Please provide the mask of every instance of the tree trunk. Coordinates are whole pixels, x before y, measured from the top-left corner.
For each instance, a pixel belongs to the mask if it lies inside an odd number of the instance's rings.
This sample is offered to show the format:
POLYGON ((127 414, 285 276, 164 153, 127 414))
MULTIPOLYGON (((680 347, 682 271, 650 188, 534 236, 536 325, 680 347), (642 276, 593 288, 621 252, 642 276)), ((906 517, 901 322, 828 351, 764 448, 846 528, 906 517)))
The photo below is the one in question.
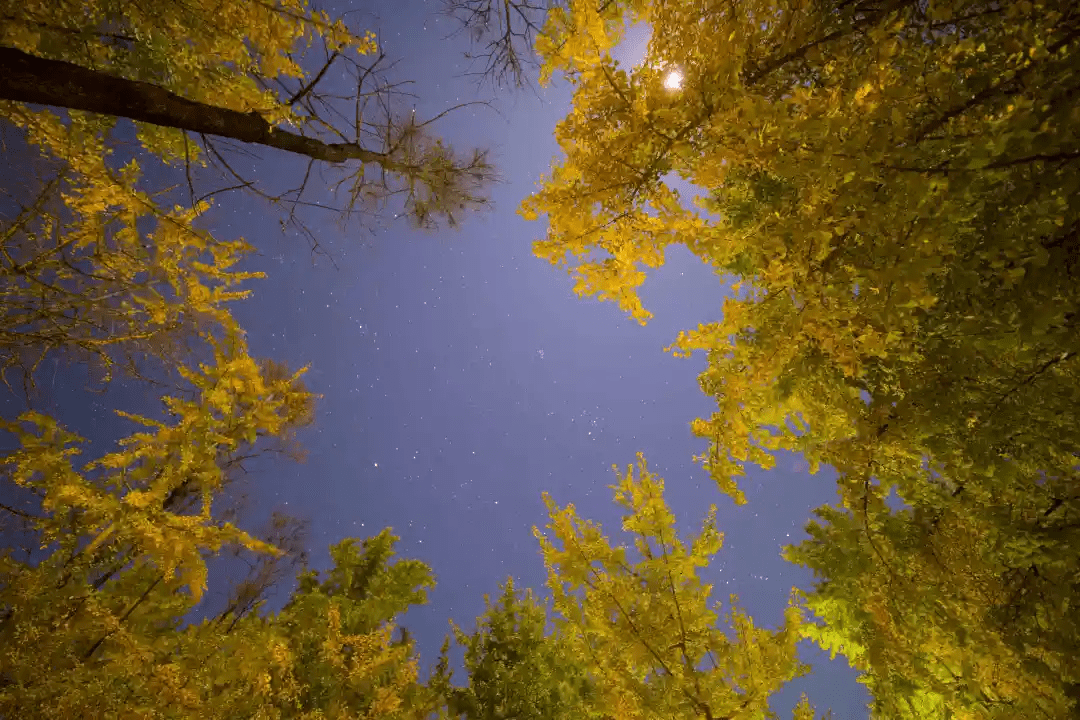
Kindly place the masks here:
POLYGON ((0 47, 0 99, 52 106, 126 118, 137 121, 271 147, 331 163, 340 163, 352 160, 379 164, 388 171, 408 173, 411 168, 401 166, 386 154, 368 150, 355 143, 327 143, 273 127, 256 112, 245 113, 189 100, 151 83, 126 79, 66 62, 41 58, 10 47, 0 47))

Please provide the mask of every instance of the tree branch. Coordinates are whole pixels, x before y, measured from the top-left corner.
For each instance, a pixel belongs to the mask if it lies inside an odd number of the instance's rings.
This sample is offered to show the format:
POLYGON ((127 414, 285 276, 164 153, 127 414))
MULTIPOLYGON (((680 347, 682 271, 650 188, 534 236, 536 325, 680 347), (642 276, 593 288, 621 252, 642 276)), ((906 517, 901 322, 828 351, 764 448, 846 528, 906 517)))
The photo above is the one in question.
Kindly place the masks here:
POLYGON ((66 62, 41 58, 10 47, 0 47, 0 65, 6 69, 0 76, 0 99, 54 106, 113 116, 270 147, 332 163, 342 163, 353 160, 380 165, 385 170, 406 174, 415 173, 419 168, 396 161, 387 154, 370 150, 355 143, 328 143, 274 127, 255 111, 246 113, 189 100, 151 83, 126 79, 66 62))

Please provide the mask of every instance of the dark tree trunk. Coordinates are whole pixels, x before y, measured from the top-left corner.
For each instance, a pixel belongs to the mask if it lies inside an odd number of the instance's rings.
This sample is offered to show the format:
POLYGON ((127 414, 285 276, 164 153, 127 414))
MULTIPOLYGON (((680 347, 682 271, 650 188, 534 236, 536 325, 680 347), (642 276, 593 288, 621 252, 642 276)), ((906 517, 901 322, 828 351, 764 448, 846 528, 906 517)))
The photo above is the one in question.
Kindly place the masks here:
POLYGON ((340 163, 352 160, 378 164, 391 171, 408 172, 387 156, 351 143, 327 143, 273 127, 256 112, 245 113, 189 100, 151 83, 126 79, 66 62, 41 58, 10 47, 0 47, 0 99, 58 107, 126 118, 137 121, 271 147, 331 163, 340 163))

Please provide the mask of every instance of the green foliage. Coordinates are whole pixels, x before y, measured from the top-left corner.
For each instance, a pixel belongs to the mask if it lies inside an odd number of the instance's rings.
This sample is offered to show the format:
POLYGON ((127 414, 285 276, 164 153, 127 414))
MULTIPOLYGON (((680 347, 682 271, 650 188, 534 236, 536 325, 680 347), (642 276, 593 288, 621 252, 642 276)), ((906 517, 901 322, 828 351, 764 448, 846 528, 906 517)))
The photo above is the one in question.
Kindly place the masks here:
POLYGON ((787 558, 812 568, 820 579, 806 604, 825 624, 813 626, 807 634, 832 652, 842 651, 854 665, 870 672, 864 679, 873 692, 880 717, 946 717, 946 709, 962 709, 969 717, 1068 716, 1074 702, 1076 642, 1079 629, 1073 604, 1074 556, 1060 550, 1060 542, 1073 543, 1057 529, 1027 488, 1003 488, 1007 495, 976 509, 944 492, 937 504, 926 503, 899 513, 869 502, 866 509, 820 508, 818 521, 809 525, 810 540, 786 550, 787 558))
POLYGON ((552 17, 551 41, 537 44, 549 71, 562 71, 575 88, 573 109, 556 130, 563 156, 521 210, 526 217, 547 216, 548 229, 535 254, 572 269, 579 293, 615 300, 638 321, 648 320, 636 290, 672 243, 686 246, 721 275, 737 275, 736 294, 724 301, 722 320, 682 333, 671 349, 681 356, 704 350, 708 364, 699 381, 718 409, 691 427, 712 446, 700 459, 724 491, 742 501, 736 480, 748 461, 770 468, 775 449, 802 452, 814 469, 826 463, 838 470, 841 507, 825 511, 809 544, 788 556, 815 569, 821 581, 808 602, 828 623, 807 633, 852 657, 868 674, 879 717, 1063 717, 1076 712, 1080 640, 1072 609, 1080 568, 1076 456, 1080 453, 1077 241, 1080 224, 1080 107, 1076 93, 1080 20, 1072 3, 1051 0, 1003 3, 956 0, 812 3, 760 0, 738 4, 673 1, 568 4, 552 17), (624 22, 641 21, 653 28, 645 62, 633 69, 618 67, 609 53, 624 22), (691 204, 664 182, 670 172, 706 191, 691 204), (893 490, 914 509, 892 513, 883 500, 893 490), (675 67, 684 78, 678 91, 663 87, 664 76, 675 67))
MULTIPOLYGON (((599 527, 549 499, 549 533, 536 532, 548 568, 553 614, 508 582, 469 636, 455 626, 469 683, 452 686, 447 646, 430 682, 419 683, 413 642, 395 624, 434 584, 423 563, 395 560, 391 532, 333 546, 331 571, 303 573, 288 605, 266 614, 257 583, 215 619, 183 625, 206 587, 206 560, 227 545, 269 557, 282 551, 225 521, 213 509, 242 450, 290 441, 294 428, 311 421, 311 398, 296 372, 251 358, 228 308, 254 274, 234 270, 250 246, 217 240, 195 226, 208 206, 166 209, 141 184, 139 162, 117 164, 113 121, 1 102, 0 115, 41 152, 45 174, 0 235, 0 349, 4 369, 19 368, 29 377, 52 352, 137 374, 149 359, 175 366, 189 391, 164 397, 167 422, 124 414, 144 428, 101 457, 79 464, 80 437, 34 411, 2 424, 18 444, 3 460, 7 486, 37 500, 29 511, 4 507, 40 549, 32 559, 0 554, 0 714, 5 717, 390 718, 765 718, 770 694, 804 670, 794 652, 800 636, 848 656, 872 691, 876 718, 985 718, 1074 716, 1080 706, 1076 457, 1080 454, 1077 267, 1080 194, 1079 14, 1065 1, 711 2, 691 0, 553 3, 537 44, 544 81, 561 72, 575 85, 574 107, 555 134, 565 156, 521 209, 526 218, 548 217, 548 231, 535 253, 574 272, 577 293, 613 300, 640 323, 649 319, 637 289, 676 243, 737 283, 719 321, 681 334, 671 350, 708 355, 700 384, 718 410, 691 427, 712 446, 700 459, 725 493, 743 502, 737 479, 748 461, 768 467, 774 450, 788 449, 837 468, 841 502, 818 510, 808 539, 785 555, 817 573, 817 586, 792 603, 779 630, 762 630, 730 600, 725 627, 699 572, 722 545, 711 513, 698 536, 680 541, 657 479, 640 460, 614 487, 633 546, 613 545, 599 527), (626 24, 639 21, 654 29, 644 64, 627 70, 610 58, 626 24), (706 191, 690 204, 665 182, 672 173, 706 191), (885 501, 893 490, 909 505, 894 511, 885 501), (684 77, 678 90, 664 86, 673 68, 684 77), (800 603, 822 622, 803 623, 800 603)), ((299 2, 0 3, 0 44, 152 84, 195 102, 258 115, 271 125, 315 132, 319 120, 302 96, 313 88, 293 53, 319 40, 333 53, 370 54, 375 42, 299 2), (308 87, 294 100, 267 89, 280 79, 308 87)), ((469 203, 487 168, 480 155, 463 167, 449 149, 408 123, 380 139, 397 154, 350 146, 367 163, 400 176, 419 222, 469 203)), ((174 165, 202 162, 197 148, 176 128, 138 127, 140 148, 174 165)), ((355 175, 354 202, 368 191, 363 168, 355 175)), ((815 714, 804 697, 793 717, 808 720, 815 714)))
POLYGON ((497 603, 485 597, 486 611, 478 619, 476 631, 469 635, 455 625, 452 633, 457 644, 464 648, 464 665, 469 683, 463 687, 451 686, 448 655, 450 638, 445 643, 439 665, 430 685, 445 701, 442 717, 474 719, 485 718, 519 718, 523 720, 562 720, 603 716, 588 705, 593 692, 584 660, 575 656, 559 635, 552 633, 546 610, 529 590, 518 594, 511 579, 507 579, 497 603))

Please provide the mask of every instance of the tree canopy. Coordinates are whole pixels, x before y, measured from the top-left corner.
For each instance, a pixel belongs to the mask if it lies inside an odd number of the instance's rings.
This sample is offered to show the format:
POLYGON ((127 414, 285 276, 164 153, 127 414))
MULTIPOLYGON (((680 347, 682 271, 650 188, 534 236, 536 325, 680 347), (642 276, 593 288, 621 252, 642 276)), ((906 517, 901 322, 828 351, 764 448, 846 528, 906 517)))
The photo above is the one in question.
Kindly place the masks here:
MULTIPOLYGON (((276 516, 264 533, 242 530, 221 507, 237 467, 254 452, 291 449, 294 431, 312 421, 314 398, 297 370, 253 357, 230 309, 259 275, 236 269, 252 245, 216 238, 199 224, 217 190, 196 197, 193 174, 212 164, 237 188, 257 188, 230 166, 215 137, 282 150, 342 169, 349 210, 400 206, 422 226, 480 204, 492 171, 482 150, 460 155, 431 133, 431 125, 395 108, 376 39, 297 0, 102 2, 0 2, 0 118, 33 157, 28 183, 9 192, 0 234, 0 370, 30 386, 46 357, 96 363, 103 379, 176 373, 158 418, 120 411, 137 429, 113 447, 84 458, 87 445, 74 430, 35 410, 1 422, 16 444, 2 459, 4 531, 26 547, 0 553, 0 709, 2 717, 452 718, 506 720, 536 718, 756 720, 770 716, 768 697, 805 670, 795 652, 800 637, 847 656, 873 694, 875 718, 1064 718, 1080 713, 1080 622, 1074 606, 1080 572, 1078 259, 1080 255, 1080 10, 1061 0, 724 0, 451 1, 466 26, 491 39, 481 70, 521 83, 534 41, 542 82, 561 76, 573 85, 573 107, 555 131, 562 155, 520 212, 548 224, 535 254, 571 271, 579 294, 614 301, 639 323, 650 319, 637 291, 671 246, 685 246, 732 286, 720 320, 682 333, 669 348, 676 355, 707 354, 700 382, 718 409, 690 426, 710 447, 698 460, 736 503, 746 463, 770 467, 774 451, 790 450, 836 470, 840 502, 818 509, 807 540, 784 553, 816 574, 815 588, 794 593, 781 626, 763 630, 736 604, 716 605, 702 574, 723 540, 710 513, 698 534, 683 540, 643 457, 613 487, 631 544, 612 542, 599 527, 546 497, 550 525, 535 531, 548 572, 549 603, 508 581, 469 632, 454 625, 438 664, 426 678, 401 616, 435 584, 430 567, 395 557, 392 531, 332 545, 329 570, 307 569, 298 524, 276 516), (227 548, 252 557, 252 570, 215 617, 188 622, 208 583, 207 562, 227 548), (624 69, 611 56, 626 27, 641 21, 653 30, 644 61, 624 69), (145 182, 148 165, 162 160, 190 190, 186 208, 145 182), (297 585, 285 607, 270 611, 264 592, 298 567, 297 585), (338 63, 350 68, 356 91, 346 104, 327 88, 338 63), (464 683, 452 683, 451 645, 464 650, 464 683), (126 121, 135 121, 136 145, 122 139, 126 121), (675 177, 700 194, 685 198, 675 177)), ((804 697, 795 720, 815 717, 804 697)), ((288 199, 301 204, 307 176, 288 199)))
POLYGON ((842 506, 823 510, 809 542, 788 553, 822 578, 809 604, 826 622, 825 645, 844 649, 868 674, 880 717, 933 717, 929 709, 959 717, 1062 717, 1076 709, 1080 642, 1071 599, 1077 591, 1077 456, 1080 446, 1076 262, 1080 221, 1080 139, 1077 134, 1080 16, 1072 3, 934 1, 858 2, 641 2, 569 2, 551 7, 537 45, 547 78, 558 72, 574 85, 573 108, 555 131, 563 154, 521 211, 528 218, 546 216, 547 232, 535 254, 571 269, 579 294, 614 300, 637 321, 649 319, 637 290, 671 245, 683 245, 733 284, 720 321, 683 332, 670 349, 677 354, 707 353, 701 388, 717 400, 717 412, 691 425, 712 446, 700 459, 724 491, 742 501, 737 479, 747 461, 770 468, 772 450, 792 450, 837 470, 842 506), (653 30, 645 59, 635 68, 619 67, 610 54, 626 26, 639 21, 653 30), (696 187, 701 197, 684 198, 668 180, 674 176, 696 187), (885 500, 893 490, 909 507, 896 511, 885 500), (663 83, 673 69, 683 78, 677 90, 663 83))
MULTIPOLYGON (((643 459, 622 476, 614 494, 625 510, 623 528, 635 535, 636 562, 627 565, 629 547, 611 544, 598 526, 549 501, 550 535, 537 530, 554 594, 553 615, 528 592, 521 595, 508 580, 497 603, 490 603, 471 635, 454 626, 454 640, 465 648, 466 685, 453 685, 446 653, 427 681, 421 680, 414 643, 407 632, 394 633, 405 610, 424 601, 435 579, 420 561, 394 559, 395 538, 388 529, 365 540, 347 539, 331 547, 332 567, 324 573, 304 569, 287 604, 269 613, 260 592, 199 623, 183 622, 205 589, 205 558, 231 542, 257 553, 278 554, 281 550, 209 515, 209 504, 219 492, 213 467, 201 476, 203 505, 200 514, 173 512, 167 492, 172 471, 199 472, 199 468, 154 452, 166 435, 197 452, 193 439, 205 433, 191 423, 207 422, 213 390, 205 391, 202 403, 184 406, 183 422, 76 469, 72 462, 75 438, 45 419, 21 436, 24 449, 5 460, 19 485, 33 488, 42 498, 36 514, 24 513, 25 530, 46 553, 23 561, 7 552, 0 567, 0 645, 0 714, 27 719, 89 717, 268 718, 544 718, 687 717, 753 719, 768 717, 769 694, 806 669, 794 658, 801 613, 793 604, 782 628, 764 631, 732 604, 726 631, 697 572, 721 546, 711 513, 700 535, 682 542, 662 497, 663 481, 648 472, 643 459)), ((253 423, 273 417, 217 393, 217 408, 232 407, 253 423)), ((242 423, 214 434, 226 444, 246 432, 242 423)), ((814 720, 805 696, 795 711, 794 720, 814 720)))
MULTIPOLYGON (((24 718, 121 717, 416 718, 613 717, 612 704, 643 719, 673 712, 714 718, 763 718, 770 693, 803 670, 794 657, 798 611, 793 605, 784 626, 775 632, 756 628, 749 617, 732 606, 730 633, 721 630, 709 590, 695 575, 721 544, 710 515, 700 537, 683 544, 661 496, 662 482, 641 465, 623 477, 616 493, 642 556, 633 568, 622 563, 629 549, 612 544, 570 508, 551 505, 551 533, 541 536, 557 601, 551 608, 508 583, 471 634, 454 626, 452 638, 465 649, 466 684, 453 684, 447 657, 423 680, 411 635, 397 624, 409 607, 424 602, 434 576, 422 562, 395 559, 392 531, 332 545, 329 570, 308 570, 298 524, 278 515, 262 533, 242 530, 222 508, 235 469, 249 456, 268 449, 290 449, 294 430, 312 421, 314 398, 296 370, 251 356, 230 304, 249 296, 242 284, 261 276, 234 268, 253 248, 242 240, 220 241, 197 224, 210 205, 204 199, 170 207, 143 174, 155 158, 183 169, 188 183, 200 160, 215 159, 232 172, 210 135, 306 154, 314 161, 358 163, 353 199, 368 191, 367 170, 380 173, 374 192, 390 197, 403 188, 407 208, 422 225, 439 213, 451 220, 490 174, 482 153, 463 163, 412 120, 367 126, 357 117, 356 137, 326 140, 317 85, 338 58, 376 53, 375 41, 299 3, 237 2, 224 5, 100 3, 83 8, 32 4, 5 8, 0 57, 9 71, 0 80, 0 112, 38 164, 27 194, 7 197, 19 210, 3 225, 3 366, 31 385, 44 358, 96 362, 108 381, 114 373, 154 380, 164 367, 176 372, 178 385, 162 393, 163 418, 118 411, 138 429, 103 451, 44 413, 29 410, 1 425, 17 443, 4 457, 4 532, 19 541, 0 558, 0 715, 24 718), (208 563, 227 549, 249 557, 252 567, 217 614, 191 621, 208 588, 208 563), (293 57, 298 43, 323 44, 327 60, 312 76, 293 57), (284 607, 270 611, 265 593, 299 566, 297 584, 284 607), (122 119, 137 121, 137 148, 118 142, 122 119), (373 150, 363 142, 374 134, 384 145, 373 150), (600 561, 593 580, 580 574, 600 561), (630 663, 612 662, 615 647, 630 663)), ((805 699, 795 718, 813 717, 805 699)))

